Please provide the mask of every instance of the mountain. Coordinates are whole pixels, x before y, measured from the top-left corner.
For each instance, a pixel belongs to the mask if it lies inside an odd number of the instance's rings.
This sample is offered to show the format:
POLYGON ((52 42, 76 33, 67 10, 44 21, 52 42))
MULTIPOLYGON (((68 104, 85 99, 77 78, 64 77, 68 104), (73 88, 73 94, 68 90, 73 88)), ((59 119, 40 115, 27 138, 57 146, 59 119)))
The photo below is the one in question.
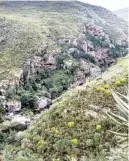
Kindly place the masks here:
POLYGON ((122 9, 121 9, 114 11, 115 14, 121 18, 126 21, 129 21, 128 16, 129 8, 124 8, 122 9))
POLYGON ((48 2, 50 1, 44 2, 21 2, 15 1, 17 2, 0 2, 0 38, 1 36, 0 43, 0 61, 1 59, 0 66, 0 71, 1 79, 19 77, 19 73, 21 73, 21 70, 26 60, 33 56, 36 49, 43 48, 48 44, 48 49, 50 52, 55 51, 59 52, 60 46, 56 41, 63 38, 70 40, 73 38, 78 38, 79 34, 83 32, 84 24, 88 24, 96 26, 97 30, 102 30, 103 34, 107 35, 111 41, 118 42, 125 39, 127 34, 127 24, 116 16, 116 15, 107 10, 103 8, 82 3, 78 2, 48 2))
POLYGON ((105 160, 109 154, 111 145, 114 151, 117 140, 112 138, 114 135, 107 133, 107 130, 119 130, 114 124, 101 113, 101 108, 114 110, 115 106, 109 87, 126 95, 125 87, 127 86, 127 58, 119 59, 126 56, 128 52, 128 43, 127 38, 128 28, 126 22, 108 10, 104 8, 91 5, 76 1, 71 1, 67 2, 59 1, 6 1, 0 3, 0 124, 0 151, 0 157, 4 154, 7 161, 15 160, 38 161, 44 160, 49 161, 82 160, 83 157, 90 160, 105 160), (90 107, 98 106, 94 110, 90 107), (26 129, 28 131, 18 132, 26 129))

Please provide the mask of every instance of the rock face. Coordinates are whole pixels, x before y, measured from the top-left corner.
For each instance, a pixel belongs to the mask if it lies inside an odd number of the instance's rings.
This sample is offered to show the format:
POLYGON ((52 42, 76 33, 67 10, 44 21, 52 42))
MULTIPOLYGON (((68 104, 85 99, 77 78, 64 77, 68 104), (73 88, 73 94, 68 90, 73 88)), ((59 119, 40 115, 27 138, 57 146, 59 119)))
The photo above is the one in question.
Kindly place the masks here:
POLYGON ((72 44, 73 46, 78 48, 82 50, 87 53, 87 43, 84 39, 83 37, 85 36, 81 35, 80 36, 80 37, 76 39, 73 40, 72 44))
POLYGON ((0 152, 0 161, 4 161, 4 157, 3 153, 0 152))
POLYGON ((77 72, 75 82, 76 80, 76 85, 81 85, 85 83, 86 79, 94 78, 101 74, 102 73, 100 67, 89 62, 87 62, 83 60, 81 60, 80 66, 80 70, 77 72))
POLYGON ((84 84, 85 80, 85 76, 84 71, 78 71, 76 77, 75 82, 76 80, 76 85, 80 85, 84 84))
POLYGON ((101 39, 104 38, 105 38, 107 42, 110 42, 109 37, 103 30, 102 27, 100 27, 94 24, 88 23, 90 24, 85 24, 84 28, 84 32, 86 32, 90 34, 90 35, 101 39))
POLYGON ((4 106, 5 108, 6 102, 6 96, 4 95, 0 95, 0 104, 1 102, 4 106))
POLYGON ((39 51, 35 53, 35 56, 34 56, 25 63, 21 74, 20 77, 20 83, 23 84, 27 81, 30 76, 31 75, 36 73, 39 69, 44 68, 56 69, 56 58, 55 58, 57 54, 56 52, 47 53, 46 49, 42 54, 42 51, 39 52, 39 51))
POLYGON ((71 54, 75 52, 79 52, 78 51, 76 47, 71 47, 70 49, 69 47, 68 54, 71 54))

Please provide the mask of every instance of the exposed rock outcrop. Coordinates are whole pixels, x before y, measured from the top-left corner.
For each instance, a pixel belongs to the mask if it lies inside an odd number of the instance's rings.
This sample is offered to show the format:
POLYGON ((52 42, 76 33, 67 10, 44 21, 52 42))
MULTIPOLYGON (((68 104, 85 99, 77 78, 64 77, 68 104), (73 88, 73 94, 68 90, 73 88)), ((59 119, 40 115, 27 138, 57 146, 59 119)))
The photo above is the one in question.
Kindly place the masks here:
POLYGON ((30 76, 31 75, 36 73, 39 69, 44 68, 48 68, 55 69, 56 67, 56 57, 57 53, 53 52, 51 53, 47 53, 47 50, 46 53, 42 54, 44 55, 39 54, 39 52, 25 63, 23 69, 23 70, 20 77, 20 83, 24 84, 28 79, 30 76))
POLYGON ((49 108, 49 107, 51 104, 51 99, 50 99, 46 97, 39 97, 37 103, 38 101, 37 105, 38 103, 37 108, 37 110, 41 111, 47 108, 49 108))
POLYGON ((28 126, 30 122, 30 119, 20 115, 15 115, 15 117, 14 115, 10 121, 5 121, 0 127, 0 131, 4 132, 8 132, 10 130, 25 130, 28 126))
POLYGON ((90 76, 94 78, 100 75, 101 74, 101 70, 98 66, 94 65, 95 66, 91 66, 90 69, 90 76))
POLYGON ((76 47, 81 50, 87 53, 87 43, 84 39, 84 36, 82 35, 80 35, 80 37, 76 39, 73 40, 72 44, 75 48, 76 47))
POLYGON ((6 106, 6 112, 12 113, 11 112, 13 113, 18 112, 21 110, 21 102, 16 100, 10 100, 9 102, 8 100, 5 106, 6 106))

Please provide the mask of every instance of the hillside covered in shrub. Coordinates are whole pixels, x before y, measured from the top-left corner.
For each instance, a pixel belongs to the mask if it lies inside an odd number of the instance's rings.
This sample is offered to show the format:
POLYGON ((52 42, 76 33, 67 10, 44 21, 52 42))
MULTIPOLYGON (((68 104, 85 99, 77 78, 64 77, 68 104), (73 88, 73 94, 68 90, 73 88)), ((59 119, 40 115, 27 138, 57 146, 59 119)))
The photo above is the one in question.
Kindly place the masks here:
MULTIPOLYGON (((67 92, 57 99, 53 101, 52 107, 41 115, 29 129, 23 133, 19 132, 15 137, 13 145, 6 146, 5 150, 5 154, 6 160, 12 161, 16 160, 19 161, 44 160, 49 161, 58 160, 62 161, 66 160, 71 161, 72 159, 77 160, 85 159, 98 161, 99 160, 104 161, 109 160, 110 156, 115 158, 115 156, 111 156, 111 149, 115 149, 118 145, 118 138, 113 134, 106 130, 110 130, 117 131, 118 129, 123 133, 127 132, 117 126, 108 118, 104 114, 101 110, 107 110, 116 111, 115 106, 115 102, 111 94, 110 89, 121 93, 122 94, 127 95, 127 81, 128 77, 127 70, 127 58, 122 58, 117 64, 113 66, 100 77, 90 82, 88 82, 81 87, 78 87, 67 92)), ((123 152, 118 155, 120 160, 123 152)), ((125 161, 127 155, 124 153, 125 161)))

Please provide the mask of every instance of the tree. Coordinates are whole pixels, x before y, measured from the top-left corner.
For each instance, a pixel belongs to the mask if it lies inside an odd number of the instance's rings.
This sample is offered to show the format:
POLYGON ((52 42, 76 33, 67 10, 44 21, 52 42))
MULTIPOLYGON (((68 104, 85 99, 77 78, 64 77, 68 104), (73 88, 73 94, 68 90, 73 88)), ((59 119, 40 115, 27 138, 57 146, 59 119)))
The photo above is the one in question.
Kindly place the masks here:
POLYGON ((33 109, 37 107, 37 99, 35 95, 33 94, 35 93, 31 93, 28 91, 23 90, 21 94, 21 102, 22 108, 32 108, 33 109))

